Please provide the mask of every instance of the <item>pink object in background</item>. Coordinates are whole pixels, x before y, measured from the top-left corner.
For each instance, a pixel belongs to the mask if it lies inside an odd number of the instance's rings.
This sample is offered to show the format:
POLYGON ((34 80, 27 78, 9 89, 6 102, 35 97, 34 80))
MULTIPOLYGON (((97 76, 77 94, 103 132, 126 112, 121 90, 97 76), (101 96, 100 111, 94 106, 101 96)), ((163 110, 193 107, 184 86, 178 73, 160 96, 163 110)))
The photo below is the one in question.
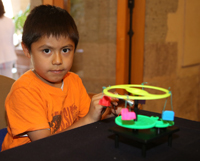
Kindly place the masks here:
POLYGON ((136 119, 136 115, 135 112, 129 112, 127 108, 123 108, 121 111, 121 114, 122 118, 121 116, 122 120, 131 120, 136 119))
POLYGON ((99 104, 103 106, 111 106, 111 97, 105 96, 103 96, 102 99, 99 100, 99 104))

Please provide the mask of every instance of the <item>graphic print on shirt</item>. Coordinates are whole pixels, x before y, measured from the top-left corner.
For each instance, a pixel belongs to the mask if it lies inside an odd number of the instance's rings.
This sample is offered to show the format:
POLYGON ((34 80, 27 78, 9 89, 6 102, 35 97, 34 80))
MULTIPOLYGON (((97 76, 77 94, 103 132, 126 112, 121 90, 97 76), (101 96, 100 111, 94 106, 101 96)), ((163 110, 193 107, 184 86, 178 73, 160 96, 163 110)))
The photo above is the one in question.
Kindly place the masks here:
POLYGON ((52 133, 55 133, 59 128, 61 124, 61 115, 56 115, 54 116, 53 117, 53 118, 51 122, 49 123, 51 130, 52 133))
POLYGON ((55 111, 53 114, 51 122, 49 122, 49 124, 51 131, 52 134, 59 132, 65 129, 74 123, 78 118, 77 119, 78 115, 78 109, 76 105, 72 105, 70 106, 65 108, 65 106, 62 111, 55 111))

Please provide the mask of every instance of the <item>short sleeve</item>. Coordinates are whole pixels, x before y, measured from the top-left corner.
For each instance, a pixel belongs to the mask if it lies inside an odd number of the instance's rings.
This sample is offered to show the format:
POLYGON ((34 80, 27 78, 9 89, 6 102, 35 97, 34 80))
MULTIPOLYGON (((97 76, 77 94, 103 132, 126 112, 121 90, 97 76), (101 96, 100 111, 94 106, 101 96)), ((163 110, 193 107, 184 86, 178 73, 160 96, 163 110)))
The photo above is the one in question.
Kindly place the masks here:
POLYGON ((79 118, 83 117, 88 113, 90 106, 91 100, 83 84, 81 79, 79 77, 79 84, 80 94, 79 92, 80 98, 80 105, 79 118))
POLYGON ((45 107, 45 100, 43 100, 40 91, 27 89, 25 88, 19 88, 9 94, 9 96, 6 100, 6 107, 7 115, 11 129, 13 135, 15 136, 29 131, 33 131, 41 129, 49 128, 49 126, 46 112, 45 107))

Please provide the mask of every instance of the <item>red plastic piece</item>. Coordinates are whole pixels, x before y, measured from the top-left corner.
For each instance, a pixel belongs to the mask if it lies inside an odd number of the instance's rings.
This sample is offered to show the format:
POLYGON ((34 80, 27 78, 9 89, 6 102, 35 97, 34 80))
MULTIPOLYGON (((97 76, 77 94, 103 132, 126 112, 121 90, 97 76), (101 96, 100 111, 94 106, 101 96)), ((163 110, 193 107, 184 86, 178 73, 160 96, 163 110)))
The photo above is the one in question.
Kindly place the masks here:
POLYGON ((103 96, 102 99, 99 100, 99 104, 103 106, 111 106, 111 97, 105 96, 103 96))

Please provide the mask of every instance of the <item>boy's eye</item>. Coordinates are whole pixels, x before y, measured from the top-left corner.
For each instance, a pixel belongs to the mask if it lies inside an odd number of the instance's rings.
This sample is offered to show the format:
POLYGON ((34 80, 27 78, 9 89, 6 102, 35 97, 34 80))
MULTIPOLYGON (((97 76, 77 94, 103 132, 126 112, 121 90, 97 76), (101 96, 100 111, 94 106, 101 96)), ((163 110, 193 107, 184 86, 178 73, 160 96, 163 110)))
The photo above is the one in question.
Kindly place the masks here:
POLYGON ((65 54, 66 53, 70 51, 70 49, 68 48, 66 48, 62 50, 65 54))
POLYGON ((51 50, 49 49, 45 49, 43 50, 45 54, 46 52, 47 54, 51 52, 51 50))

